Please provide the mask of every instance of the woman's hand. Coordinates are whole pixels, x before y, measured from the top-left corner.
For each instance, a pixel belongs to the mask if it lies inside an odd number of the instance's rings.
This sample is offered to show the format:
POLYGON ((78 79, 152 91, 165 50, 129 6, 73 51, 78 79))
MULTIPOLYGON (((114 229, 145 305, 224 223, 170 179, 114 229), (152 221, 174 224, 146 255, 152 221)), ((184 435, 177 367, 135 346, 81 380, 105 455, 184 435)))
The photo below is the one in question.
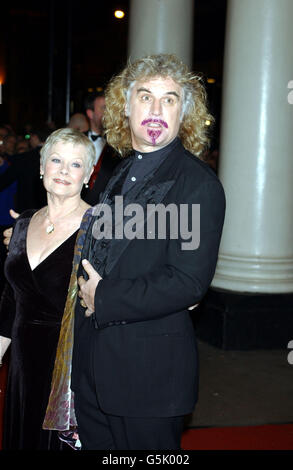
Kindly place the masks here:
MULTIPOLYGON (((4 239, 3 242, 4 244, 7 248, 8 250, 8 246, 10 242, 13 231, 13 229, 11 228, 7 229, 3 232, 4 239)), ((9 212, 12 218, 16 219, 19 217, 19 213, 16 212, 12 209, 11 208, 9 212)))

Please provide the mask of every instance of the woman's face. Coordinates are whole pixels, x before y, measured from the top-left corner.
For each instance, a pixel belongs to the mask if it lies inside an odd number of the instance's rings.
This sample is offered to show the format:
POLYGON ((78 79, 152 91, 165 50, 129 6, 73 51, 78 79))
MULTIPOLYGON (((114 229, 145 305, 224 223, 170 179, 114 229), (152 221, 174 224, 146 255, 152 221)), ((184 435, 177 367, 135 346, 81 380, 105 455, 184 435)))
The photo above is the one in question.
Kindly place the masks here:
POLYGON ((80 194, 83 184, 87 182, 88 180, 86 160, 86 151, 83 145, 76 145, 69 143, 58 142, 52 146, 48 153, 44 166, 41 165, 41 172, 44 176, 43 182, 46 190, 52 194, 64 197, 70 197, 80 194))

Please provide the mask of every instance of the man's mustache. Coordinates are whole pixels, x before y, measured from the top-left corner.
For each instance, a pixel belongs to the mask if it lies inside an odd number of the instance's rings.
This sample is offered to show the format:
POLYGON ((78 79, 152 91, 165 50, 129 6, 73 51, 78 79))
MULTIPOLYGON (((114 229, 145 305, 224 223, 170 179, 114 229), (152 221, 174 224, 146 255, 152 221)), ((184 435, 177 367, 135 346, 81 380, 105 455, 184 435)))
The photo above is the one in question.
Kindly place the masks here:
POLYGON ((168 128, 168 125, 164 120, 160 119, 156 119, 148 118, 150 119, 146 119, 141 122, 141 126, 142 124, 143 126, 149 123, 154 122, 152 123, 157 123, 161 124, 166 128, 168 128))

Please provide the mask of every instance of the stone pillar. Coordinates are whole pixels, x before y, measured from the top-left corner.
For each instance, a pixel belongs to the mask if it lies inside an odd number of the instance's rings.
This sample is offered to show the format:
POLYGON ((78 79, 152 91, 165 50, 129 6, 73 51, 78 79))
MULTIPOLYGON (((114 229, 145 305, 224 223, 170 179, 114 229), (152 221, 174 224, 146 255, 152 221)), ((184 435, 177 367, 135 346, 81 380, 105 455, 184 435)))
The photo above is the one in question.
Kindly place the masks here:
POLYGON ((133 60, 149 54, 166 53, 174 53, 185 63, 192 68, 192 57, 194 12, 194 0, 131 0, 130 5, 130 20, 129 35, 128 56, 133 60))
POLYGON ((216 340, 225 347, 287 347, 288 341, 293 338, 293 134, 293 108, 290 98, 290 82, 293 78, 293 56, 291 50, 293 39, 293 0, 228 0, 223 89, 223 109, 221 121, 221 135, 219 176, 224 186, 227 200, 227 210, 216 273, 212 285, 208 310, 213 313, 213 319, 207 316, 206 321, 215 321, 222 332, 222 338, 216 340), (216 303, 221 306, 222 321, 216 313, 216 303))

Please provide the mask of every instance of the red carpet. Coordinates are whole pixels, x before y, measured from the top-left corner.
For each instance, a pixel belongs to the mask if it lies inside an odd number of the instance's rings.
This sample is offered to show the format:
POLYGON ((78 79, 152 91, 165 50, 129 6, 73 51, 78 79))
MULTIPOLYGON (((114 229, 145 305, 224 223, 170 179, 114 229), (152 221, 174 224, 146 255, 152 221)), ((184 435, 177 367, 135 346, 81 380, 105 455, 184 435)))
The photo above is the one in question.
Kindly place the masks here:
MULTIPOLYGON (((189 429, 184 432, 182 440, 182 449, 185 450, 293 450, 293 424, 284 424, 282 425, 272 425, 252 426, 234 427, 212 428, 199 428, 189 429)), ((2 430, 3 406, 5 389, 7 374, 7 361, 4 361, 4 365, 0 370, 0 448, 1 450, 2 430)))
POLYGON ((182 448, 185 450, 293 450, 293 424, 285 424, 281 425, 273 425, 251 426, 235 427, 209 428, 189 429, 184 432, 182 440, 182 448))

